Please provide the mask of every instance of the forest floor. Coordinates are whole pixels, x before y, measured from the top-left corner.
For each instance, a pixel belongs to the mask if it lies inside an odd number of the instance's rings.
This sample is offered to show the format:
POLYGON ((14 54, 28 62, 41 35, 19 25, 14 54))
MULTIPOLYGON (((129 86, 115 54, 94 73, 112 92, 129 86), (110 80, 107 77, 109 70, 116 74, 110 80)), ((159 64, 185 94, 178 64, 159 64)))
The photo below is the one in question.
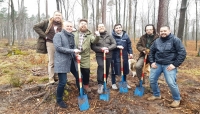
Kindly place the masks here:
MULTIPOLYGON (((168 106, 172 101, 172 97, 169 89, 162 75, 159 80, 159 85, 161 92, 162 99, 154 101, 145 100, 153 94, 150 92, 148 78, 144 86, 145 88, 145 93, 142 97, 134 96, 135 84, 138 82, 137 77, 132 77, 131 74, 126 78, 128 83, 132 88, 127 92, 129 93, 122 94, 117 90, 111 90, 111 83, 109 75, 107 87, 110 89, 110 98, 108 102, 106 101, 99 100, 99 94, 98 96, 97 91, 96 70, 97 66, 94 53, 91 53, 91 68, 90 87, 92 88, 92 92, 88 93, 90 106, 89 110, 85 111, 79 111, 78 103, 78 99, 79 91, 76 89, 74 77, 70 74, 68 76, 68 82, 65 91, 64 100, 67 104, 69 108, 65 109, 60 108, 56 105, 55 94, 57 85, 45 85, 48 83, 47 68, 47 55, 38 54, 35 52, 35 48, 36 44, 35 40, 29 40, 29 42, 26 42, 24 46, 20 46, 12 47, 6 46, 5 40, 2 41, 4 42, 0 44, 0 113, 3 114, 67 114, 65 113, 74 114, 81 114, 86 113, 93 114, 97 113, 104 114, 200 114, 200 57, 196 57, 197 53, 194 48, 195 44, 193 41, 188 41, 187 52, 187 57, 183 63, 178 69, 177 79, 177 83, 179 87, 181 95, 181 103, 179 108, 172 108, 168 106), (9 56, 6 56, 10 50, 14 50, 15 49, 20 49, 21 53, 13 53, 9 56)), ((138 53, 135 48, 135 42, 132 45, 137 58, 138 53)), ((120 82, 120 77, 117 75, 117 82, 120 82)))

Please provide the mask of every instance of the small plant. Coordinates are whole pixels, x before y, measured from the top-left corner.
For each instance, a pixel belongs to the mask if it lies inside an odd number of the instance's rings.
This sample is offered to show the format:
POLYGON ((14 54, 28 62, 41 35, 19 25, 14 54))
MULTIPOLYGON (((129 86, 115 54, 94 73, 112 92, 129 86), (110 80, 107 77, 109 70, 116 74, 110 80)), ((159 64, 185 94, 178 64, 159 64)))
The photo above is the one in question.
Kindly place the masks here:
POLYGON ((16 76, 11 76, 10 81, 11 86, 16 87, 20 87, 22 84, 20 80, 20 77, 16 76))

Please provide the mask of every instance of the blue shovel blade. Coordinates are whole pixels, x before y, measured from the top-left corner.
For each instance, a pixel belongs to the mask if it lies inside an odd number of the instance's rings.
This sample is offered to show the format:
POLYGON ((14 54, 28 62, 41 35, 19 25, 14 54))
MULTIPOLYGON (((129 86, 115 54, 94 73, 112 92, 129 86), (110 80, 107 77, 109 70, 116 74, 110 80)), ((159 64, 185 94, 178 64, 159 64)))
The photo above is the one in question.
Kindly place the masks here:
POLYGON ((78 98, 78 103, 80 111, 84 111, 89 109, 90 106, 89 105, 88 99, 87 95, 82 95, 82 98, 80 95, 78 98))
POLYGON ((121 81, 120 83, 119 81, 119 89, 120 93, 127 93, 128 91, 127 82, 125 82, 121 81))
POLYGON ((142 86, 140 87, 136 87, 135 91, 134 92, 135 97, 136 96, 141 96, 139 97, 143 96, 144 92, 144 87, 142 86))
POLYGON ((103 94, 100 94, 99 97, 100 100, 109 101, 110 91, 111 90, 107 89, 105 90, 104 90, 103 94))

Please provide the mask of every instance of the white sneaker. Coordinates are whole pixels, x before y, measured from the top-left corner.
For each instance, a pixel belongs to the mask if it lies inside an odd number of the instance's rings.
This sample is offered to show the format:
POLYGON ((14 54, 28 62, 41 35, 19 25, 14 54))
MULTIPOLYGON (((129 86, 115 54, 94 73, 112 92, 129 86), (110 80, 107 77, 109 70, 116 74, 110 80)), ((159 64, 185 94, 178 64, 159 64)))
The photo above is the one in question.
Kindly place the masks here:
POLYGON ((117 90, 119 88, 115 85, 117 84, 112 84, 112 89, 117 90))
POLYGON ((127 83, 127 88, 130 89, 131 87, 131 85, 130 87, 127 83))
POLYGON ((98 91, 96 91, 100 94, 104 93, 103 92, 103 85, 102 84, 98 84, 98 91))

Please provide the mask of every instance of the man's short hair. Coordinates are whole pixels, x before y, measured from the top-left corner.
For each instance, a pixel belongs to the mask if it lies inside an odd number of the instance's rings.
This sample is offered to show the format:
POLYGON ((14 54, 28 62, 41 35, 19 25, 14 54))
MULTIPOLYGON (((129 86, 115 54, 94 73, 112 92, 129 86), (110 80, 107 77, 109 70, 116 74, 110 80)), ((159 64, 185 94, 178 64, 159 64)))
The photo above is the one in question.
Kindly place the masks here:
POLYGON ((115 27, 120 25, 122 28, 122 25, 118 23, 119 24, 115 24, 114 27, 115 30, 115 27))
POLYGON ((170 29, 169 25, 164 25, 159 28, 166 27, 170 30, 170 29))
POLYGON ((85 19, 80 19, 79 22, 80 23, 83 21, 87 23, 89 22, 85 19))
POLYGON ((62 14, 60 11, 56 11, 52 14, 58 13, 62 14))

